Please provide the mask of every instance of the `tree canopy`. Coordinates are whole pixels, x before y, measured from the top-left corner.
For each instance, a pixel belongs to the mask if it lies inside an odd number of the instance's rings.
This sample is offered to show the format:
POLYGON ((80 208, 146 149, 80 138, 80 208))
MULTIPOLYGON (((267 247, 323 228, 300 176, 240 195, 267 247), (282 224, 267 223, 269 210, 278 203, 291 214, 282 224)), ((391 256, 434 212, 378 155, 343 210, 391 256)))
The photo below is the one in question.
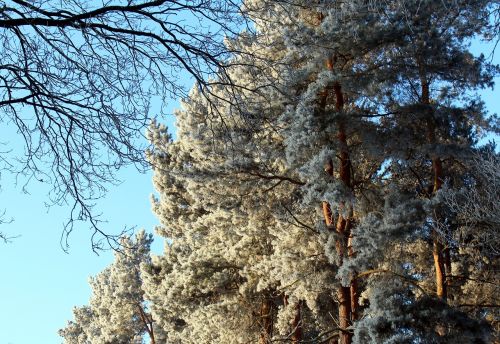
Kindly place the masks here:
POLYGON ((495 131, 495 117, 487 113, 477 91, 491 86, 500 69, 482 56, 474 56, 469 50, 469 41, 490 32, 493 1, 324 1, 320 2, 245 0, 243 9, 253 21, 255 29, 226 42, 233 49, 248 53, 235 56, 226 73, 248 87, 237 90, 238 103, 225 101, 235 90, 217 84, 211 88, 211 98, 195 87, 177 113, 177 138, 173 141, 163 123, 153 122, 148 135, 153 147, 146 153, 154 169, 154 185, 160 197, 153 199, 153 210, 162 224, 156 232, 166 239, 164 253, 141 265, 142 287, 153 321, 168 343, 398 343, 490 343, 498 340, 498 251, 494 248, 498 231, 498 155, 492 145, 478 146, 482 134, 495 131))

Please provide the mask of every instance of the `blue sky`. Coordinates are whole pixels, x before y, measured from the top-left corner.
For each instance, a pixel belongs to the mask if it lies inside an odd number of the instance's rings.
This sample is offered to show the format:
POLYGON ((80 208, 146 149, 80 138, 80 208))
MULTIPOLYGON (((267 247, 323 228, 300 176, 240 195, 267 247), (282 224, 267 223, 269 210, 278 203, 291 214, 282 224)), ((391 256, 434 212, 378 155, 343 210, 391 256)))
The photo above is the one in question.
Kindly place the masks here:
MULTIPOLYGON (((47 185, 32 181, 28 186, 29 194, 21 192, 21 185, 15 186, 15 181, 12 175, 3 172, 0 181, 0 211, 6 210, 5 219, 14 218, 13 223, 0 225, 0 231, 9 236, 18 236, 6 244, 0 243, 0 331, 0 344, 49 344, 63 342, 56 332, 72 318, 72 306, 87 304, 91 291, 87 282, 89 276, 95 275, 113 261, 113 252, 103 251, 99 256, 92 252, 90 238, 92 233, 86 224, 78 224, 69 237, 69 253, 63 252, 60 243, 62 229, 69 213, 69 208, 54 206, 49 209, 45 207, 46 196, 50 189, 47 185)), ((117 186, 110 186, 106 197, 98 201, 95 208, 108 222, 101 227, 109 233, 117 233, 126 227, 144 228, 151 233, 158 222, 151 210, 150 197, 153 192, 152 173, 139 173, 133 166, 120 171, 118 178, 124 182, 117 186)), ((159 254, 163 249, 163 239, 156 238, 152 250, 159 254)), ((173 128, 173 115, 161 120, 169 126, 173 128)), ((173 100, 170 109, 178 105, 173 100)), ((3 142, 7 139, 2 132, 3 142)))
MULTIPOLYGON (((90 233, 84 225, 79 225, 70 238, 70 254, 63 253, 59 243, 62 227, 68 213, 67 207, 53 207, 48 212, 44 205, 49 188, 45 185, 32 183, 29 187, 30 195, 21 193, 20 187, 15 187, 12 177, 4 173, 1 177, 0 210, 7 209, 7 217, 14 217, 13 223, 0 226, 0 231, 10 235, 21 235, 8 244, 0 244, 0 340, 0 344, 44 344, 61 343, 61 339, 57 334, 57 330, 65 325, 66 321, 72 318, 72 306, 86 304, 90 295, 90 289, 87 282, 89 276, 94 275, 100 271, 113 260, 112 252, 104 252, 98 256, 92 252, 90 242, 90 233)), ((117 232, 127 226, 136 226, 151 232, 158 222, 152 213, 149 199, 153 191, 151 173, 141 174, 132 167, 121 171, 119 176, 124 182, 117 187, 110 186, 107 196, 98 202, 96 207, 109 222, 103 226, 117 232)), ((497 91, 487 90, 481 93, 491 112, 500 112, 500 95, 497 91)), ((163 240, 157 237, 152 250, 158 253, 162 252, 163 240)), ((489 51, 487 48, 474 44, 474 51, 489 51)), ((173 118, 161 119, 171 125, 173 118)), ((500 63, 498 51, 494 62, 500 63)))
MULTIPOLYGON (((112 261, 112 252, 105 252, 99 256, 93 253, 90 246, 90 232, 82 225, 70 236, 70 254, 63 253, 59 241, 63 222, 66 218, 68 209, 54 207, 48 212, 44 206, 45 194, 42 190, 33 184, 31 196, 4 187, 1 197, 3 206, 6 199, 7 214, 16 220, 11 224, 3 226, 4 231, 11 235, 21 234, 9 244, 0 246, 0 273, 1 278, 0 292, 0 344, 57 343, 62 342, 56 333, 59 328, 64 326, 67 319, 71 319, 72 306, 86 304, 90 295, 90 289, 87 283, 88 277, 97 273, 112 261)), ((105 227, 112 231, 118 231, 124 227, 138 224, 149 231, 153 229, 157 222, 151 211, 148 198, 152 190, 151 175, 138 173, 132 169, 123 171, 122 176, 126 181, 120 186, 111 188, 106 198, 99 202, 98 207, 110 222, 105 227)), ((161 252, 161 240, 157 240, 155 250, 161 252)), ((2 177, 3 185, 6 178, 2 177)))

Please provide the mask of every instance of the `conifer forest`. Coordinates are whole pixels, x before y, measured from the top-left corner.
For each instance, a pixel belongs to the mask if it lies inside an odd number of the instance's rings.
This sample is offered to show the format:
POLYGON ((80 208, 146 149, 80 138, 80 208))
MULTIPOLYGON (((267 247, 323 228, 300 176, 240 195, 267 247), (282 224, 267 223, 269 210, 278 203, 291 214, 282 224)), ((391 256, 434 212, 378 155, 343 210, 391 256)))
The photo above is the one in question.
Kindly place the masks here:
POLYGON ((145 154, 154 172, 152 210, 162 224, 155 231, 165 241, 163 254, 151 254, 152 236, 142 231, 121 238, 112 264, 89 281, 93 293, 87 305, 73 309, 73 319, 58 333, 67 344, 192 344, 291 343, 295 344, 500 343, 500 198, 500 157, 493 141, 500 124, 495 114, 487 112, 478 91, 491 87, 500 70, 487 56, 476 56, 469 50, 472 40, 500 40, 500 4, 498 0, 275 0, 244 0, 238 8, 245 21, 236 35, 226 37, 224 44, 229 54, 218 64, 219 71, 206 82, 197 81, 176 112, 176 128, 167 128, 159 117, 151 123, 146 133, 151 145, 145 154))

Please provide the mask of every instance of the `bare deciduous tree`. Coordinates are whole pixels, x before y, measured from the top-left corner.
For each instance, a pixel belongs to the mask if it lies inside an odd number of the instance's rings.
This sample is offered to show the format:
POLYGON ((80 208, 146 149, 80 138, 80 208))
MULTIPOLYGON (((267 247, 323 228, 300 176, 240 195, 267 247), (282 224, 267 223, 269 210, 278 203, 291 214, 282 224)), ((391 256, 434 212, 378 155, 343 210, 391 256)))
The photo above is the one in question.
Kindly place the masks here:
MULTIPOLYGON (((2 241, 5 243, 7 243, 14 238, 5 233, 1 231, 0 232, 0 242, 2 241)), ((1 212, 0 213, 0 225, 11 222, 13 220, 11 219, 6 219, 5 216, 5 210, 1 212)))
POLYGON ((24 151, 13 150, 15 157, 2 152, 0 168, 24 177, 25 185, 34 179, 48 183, 52 186, 50 197, 51 204, 71 203, 71 211, 62 236, 67 239, 76 221, 88 221, 94 232, 92 239, 93 249, 100 248, 103 239, 112 245, 115 238, 104 233, 99 226, 100 219, 93 210, 93 202, 105 193, 107 184, 115 182, 115 171, 126 164, 134 164, 140 168, 145 168, 144 149, 141 138, 148 121, 152 98, 161 101, 161 112, 165 112, 165 102, 170 97, 182 97, 187 93, 179 79, 180 72, 186 72, 202 87, 207 86, 210 75, 224 70, 228 52, 220 39, 225 35, 231 35, 238 24, 235 18, 239 7, 230 1, 208 0, 157 0, 103 1, 51 0, 13 0, 0 2, 0 122, 21 139, 24 151))
POLYGON ((500 204, 499 200, 500 188, 500 156, 492 150, 475 154, 468 167, 470 174, 466 186, 458 190, 447 190, 444 194, 444 201, 451 210, 456 213, 458 225, 458 230, 456 234, 456 238, 451 238, 453 244, 463 247, 468 247, 478 249, 485 257, 498 257, 500 251, 498 231, 500 227, 500 204))

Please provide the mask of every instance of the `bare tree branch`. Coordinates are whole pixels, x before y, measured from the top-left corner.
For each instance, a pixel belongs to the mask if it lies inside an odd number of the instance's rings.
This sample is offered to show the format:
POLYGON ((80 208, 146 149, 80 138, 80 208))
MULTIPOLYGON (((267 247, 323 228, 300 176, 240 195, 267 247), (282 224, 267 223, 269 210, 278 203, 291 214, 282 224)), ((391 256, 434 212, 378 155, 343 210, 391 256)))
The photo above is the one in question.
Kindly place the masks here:
POLYGON ((223 43, 223 38, 237 33, 240 23, 237 16, 239 8, 236 3, 216 0, 174 1, 161 0, 149 1, 144 0, 92 2, 69 0, 56 1, 48 0, 13 0, 0 3, 0 122, 13 133, 12 138, 19 139, 24 147, 24 152, 14 151, 10 155, 2 153, 0 168, 25 179, 25 186, 34 179, 48 183, 52 186, 48 204, 69 204, 71 209, 62 237, 63 247, 67 247, 67 237, 77 221, 87 221, 93 231, 93 250, 103 247, 102 243, 117 244, 123 233, 113 236, 101 231, 101 218, 93 209, 95 201, 106 193, 108 185, 116 183, 116 172, 120 167, 132 164, 142 171, 148 167, 145 157, 144 132, 150 121, 152 102, 158 100, 159 115, 165 114, 166 99, 185 97, 188 91, 180 80, 180 74, 186 71, 204 93, 210 94, 211 77, 219 73, 218 83, 233 83, 228 74, 224 72, 231 53, 223 43))

